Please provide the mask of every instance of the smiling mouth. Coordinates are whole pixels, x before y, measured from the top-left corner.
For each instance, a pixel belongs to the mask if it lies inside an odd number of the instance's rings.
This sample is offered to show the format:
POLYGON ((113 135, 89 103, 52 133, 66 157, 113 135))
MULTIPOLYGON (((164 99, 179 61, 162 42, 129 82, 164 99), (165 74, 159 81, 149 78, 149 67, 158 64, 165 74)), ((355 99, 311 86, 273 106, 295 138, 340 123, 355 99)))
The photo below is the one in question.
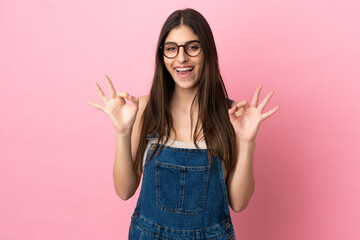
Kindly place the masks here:
POLYGON ((190 72, 195 68, 193 67, 187 67, 183 68, 175 68, 176 71, 180 73, 185 72, 190 72))
POLYGON ((180 68, 175 68, 176 71, 180 77, 188 77, 192 72, 194 68, 195 67, 184 67, 182 68, 178 67, 180 68))

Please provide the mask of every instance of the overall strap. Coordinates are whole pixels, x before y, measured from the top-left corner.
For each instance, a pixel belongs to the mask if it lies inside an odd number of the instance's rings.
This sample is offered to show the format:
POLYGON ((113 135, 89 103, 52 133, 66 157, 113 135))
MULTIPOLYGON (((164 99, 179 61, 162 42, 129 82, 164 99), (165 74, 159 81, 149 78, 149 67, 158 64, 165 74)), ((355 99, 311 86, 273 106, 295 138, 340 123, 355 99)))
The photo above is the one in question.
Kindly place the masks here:
POLYGON ((230 109, 234 101, 235 100, 228 99, 229 103, 229 109, 230 109))

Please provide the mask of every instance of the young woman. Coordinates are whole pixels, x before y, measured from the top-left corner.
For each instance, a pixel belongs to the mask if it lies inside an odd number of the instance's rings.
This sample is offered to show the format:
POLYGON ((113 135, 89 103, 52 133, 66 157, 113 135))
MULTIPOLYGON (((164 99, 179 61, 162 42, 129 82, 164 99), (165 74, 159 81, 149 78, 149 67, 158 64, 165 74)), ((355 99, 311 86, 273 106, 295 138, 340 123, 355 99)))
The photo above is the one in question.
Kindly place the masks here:
POLYGON ((253 157, 255 146, 255 139, 261 122, 276 112, 279 106, 265 113, 263 111, 274 92, 270 92, 260 104, 258 104, 261 85, 257 87, 250 106, 247 101, 235 102, 229 99, 219 71, 217 53, 211 29, 203 16, 194 9, 177 10, 169 16, 161 29, 156 55, 156 66, 150 95, 138 98, 130 95, 126 92, 116 92, 110 79, 105 77, 111 96, 107 98, 100 87, 94 84, 105 106, 90 102, 89 104, 105 112, 109 117, 116 130, 116 154, 113 175, 116 192, 123 200, 129 199, 136 192, 142 175, 142 185, 136 208, 132 216, 128 239, 235 239, 233 227, 228 205, 237 213, 245 209, 254 191, 253 166, 253 157))

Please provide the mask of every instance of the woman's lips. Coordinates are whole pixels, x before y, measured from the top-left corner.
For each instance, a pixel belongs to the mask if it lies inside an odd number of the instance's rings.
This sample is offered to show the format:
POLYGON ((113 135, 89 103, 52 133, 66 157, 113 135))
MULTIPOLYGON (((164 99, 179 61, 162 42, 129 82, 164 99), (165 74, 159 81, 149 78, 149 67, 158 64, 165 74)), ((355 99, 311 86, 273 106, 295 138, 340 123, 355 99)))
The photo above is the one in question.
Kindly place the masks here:
POLYGON ((182 78, 184 78, 188 77, 192 74, 194 67, 190 67, 186 66, 187 67, 176 67, 175 70, 178 76, 182 78))

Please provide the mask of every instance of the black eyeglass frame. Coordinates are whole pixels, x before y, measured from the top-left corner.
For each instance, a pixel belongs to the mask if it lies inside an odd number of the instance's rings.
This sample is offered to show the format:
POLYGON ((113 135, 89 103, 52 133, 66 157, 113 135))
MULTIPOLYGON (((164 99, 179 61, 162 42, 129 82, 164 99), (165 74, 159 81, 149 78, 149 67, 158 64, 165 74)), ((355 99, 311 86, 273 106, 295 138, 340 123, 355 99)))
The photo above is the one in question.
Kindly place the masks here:
POLYGON ((178 54, 181 46, 182 47, 183 47, 185 53, 190 57, 195 57, 199 55, 201 53, 202 49, 201 45, 199 40, 191 40, 193 41, 189 41, 182 45, 177 45, 177 43, 173 42, 167 42, 163 44, 160 48, 162 51, 163 55, 167 58, 171 59, 175 58, 178 54), (199 43, 200 47, 200 49, 199 53, 193 56, 189 55, 186 50, 185 46, 188 44, 192 43, 195 42, 199 43), (168 44, 171 44, 169 43, 174 44, 177 46, 177 52, 175 56, 173 57, 169 57, 165 55, 164 50, 164 46, 168 44))

